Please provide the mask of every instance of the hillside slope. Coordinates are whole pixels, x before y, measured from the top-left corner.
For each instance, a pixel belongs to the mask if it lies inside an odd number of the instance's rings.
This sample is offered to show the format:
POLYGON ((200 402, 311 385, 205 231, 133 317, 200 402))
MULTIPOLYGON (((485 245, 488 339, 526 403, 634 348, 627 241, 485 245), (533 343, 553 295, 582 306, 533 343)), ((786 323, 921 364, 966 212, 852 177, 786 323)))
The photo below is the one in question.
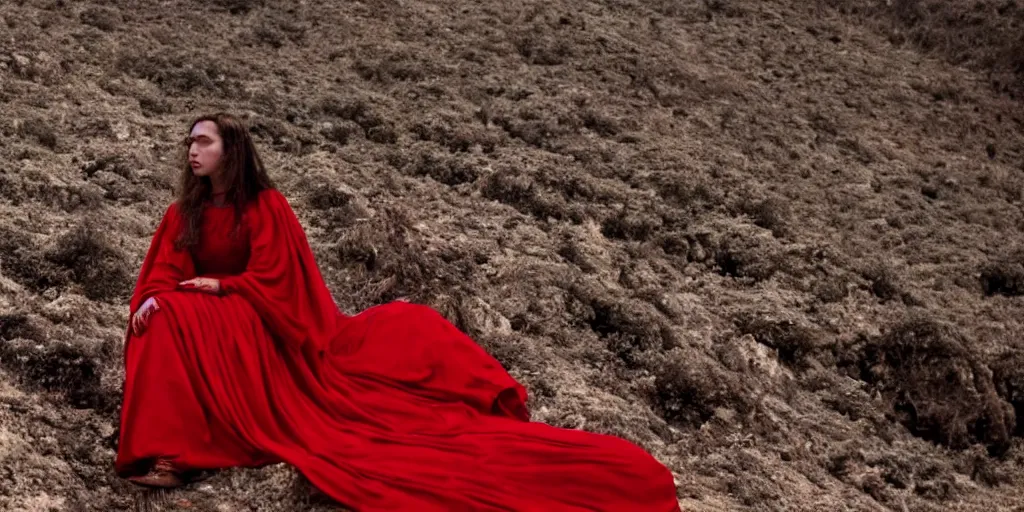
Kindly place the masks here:
POLYGON ((127 320, 126 299, 155 224, 170 200, 186 125, 198 113, 224 108, 246 116, 277 182, 299 214, 338 304, 349 313, 402 296, 431 304, 480 342, 529 388, 536 421, 623 436, 644 446, 674 471, 684 510, 844 510, 873 511, 1022 510, 1024 458, 1023 248, 1024 152, 1015 45, 1024 11, 1013 2, 963 2, 967 26, 924 1, 778 0, 503 2, 212 0, 27 0, 0 4, 0 510, 133 510, 140 504, 165 510, 328 510, 288 467, 232 471, 168 496, 141 495, 111 474, 120 386, 120 338, 127 320))

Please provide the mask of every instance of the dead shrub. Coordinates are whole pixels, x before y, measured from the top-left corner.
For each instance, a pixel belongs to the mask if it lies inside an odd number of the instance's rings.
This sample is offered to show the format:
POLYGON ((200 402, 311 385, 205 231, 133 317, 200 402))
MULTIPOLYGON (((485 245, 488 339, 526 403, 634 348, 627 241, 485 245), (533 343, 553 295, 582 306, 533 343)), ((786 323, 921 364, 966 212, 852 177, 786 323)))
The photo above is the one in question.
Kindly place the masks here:
POLYGON ((248 33, 250 45, 266 45, 276 49, 282 48, 286 43, 290 43, 301 46, 305 43, 308 27, 306 23, 292 11, 287 14, 277 10, 263 10, 252 31, 248 33))
POLYGON ((676 231, 661 233, 657 238, 658 246, 663 250, 666 255, 683 258, 687 258, 690 252, 690 244, 685 233, 676 231))
POLYGON ((328 140, 343 146, 347 144, 352 136, 363 131, 360 126, 350 121, 342 121, 337 123, 333 123, 321 131, 321 134, 328 140))
POLYGON ((122 297, 129 292, 133 282, 127 263, 127 255, 120 249, 113 245, 106 234, 106 230, 95 221, 86 220, 57 239, 53 247, 45 255, 46 259, 70 271, 71 278, 81 286, 86 297, 95 300, 110 300, 122 297))
POLYGON ((655 176, 653 185, 660 195, 671 206, 682 208, 690 213, 694 213, 711 209, 713 205, 720 204, 723 200, 719 192, 712 186, 700 179, 695 179, 691 176, 683 176, 670 173, 662 173, 655 176))
POLYGON ((586 283, 573 283, 568 290, 570 299, 567 305, 573 317, 599 336, 606 343, 606 347, 621 360, 630 365, 634 366, 640 363, 648 353, 669 348, 675 345, 676 340, 667 325, 653 306, 639 300, 615 298, 586 283))
POLYGON ((648 211, 641 211, 633 212, 622 209, 617 213, 605 219, 601 225, 601 231, 603 235, 611 239, 630 241, 646 241, 650 239, 658 232, 662 225, 662 220, 648 211))
POLYGON ((315 210, 315 214, 307 217, 311 228, 324 229, 330 232, 338 232, 360 223, 368 222, 372 216, 365 198, 355 190, 342 183, 335 183, 330 180, 308 180, 305 187, 307 192, 306 201, 309 206, 315 210))
POLYGON ((779 358, 782 362, 791 365, 800 365, 804 359, 815 352, 820 344, 821 335, 811 328, 786 319, 778 320, 752 314, 746 313, 737 316, 734 321, 741 334, 750 334, 760 343, 776 350, 779 358))
POLYGON ((16 174, 0 173, 0 194, 17 206, 29 201, 36 201, 49 207, 67 212, 72 212, 82 209, 89 210, 97 208, 103 203, 105 190, 96 184, 87 182, 83 184, 68 184, 54 180, 49 176, 39 172, 30 172, 16 174))
POLYGON ((790 211, 788 203, 781 199, 782 198, 771 198, 744 205, 744 212, 752 218, 755 225, 769 230, 777 237, 785 236, 787 232, 787 221, 790 215, 790 211))
POLYGON ((720 15, 729 18, 737 18, 742 17, 745 13, 745 9, 733 0, 704 0, 703 4, 709 13, 720 15))
POLYGON ((883 262, 873 262, 866 266, 861 273, 864 278, 868 280, 871 292, 877 297, 883 301, 889 301, 900 298, 904 295, 902 282, 891 265, 883 262))
MULTIPOLYGON (((9 54, 5 52, 3 60, 9 67, 10 71, 16 76, 22 79, 49 86, 58 85, 66 73, 66 66, 62 66, 59 60, 41 55, 28 56, 22 53, 13 53, 9 54)), ((45 108, 48 102, 42 96, 26 97, 30 105, 45 108)), ((4 88, 12 88, 11 93, 17 94, 18 89, 7 83, 4 88)))
POLYGON ((435 75, 437 71, 429 62, 409 53, 393 53, 381 59, 357 59, 353 64, 353 69, 362 79, 383 84, 390 84, 394 82, 418 82, 426 79, 428 75, 435 75))
POLYGON ((100 383, 100 363, 94 355, 79 345, 61 342, 51 342, 41 343, 35 340, 9 340, 0 342, 0 362, 22 380, 27 385, 48 391, 63 393, 70 403, 78 407, 96 407, 104 398, 100 383))
POLYGON ((1024 436, 1024 356, 1019 348, 994 360, 991 364, 996 391, 1001 398, 1012 405, 1016 419, 1014 435, 1019 436, 1024 436))
POLYGON ((105 191, 104 198, 109 201, 113 201, 122 204, 148 200, 146 191, 139 187, 134 186, 130 180, 126 179, 122 176, 108 171, 97 171, 90 180, 91 183, 98 185, 101 189, 105 191))
POLYGON ((379 116, 375 115, 371 106, 361 99, 345 100, 336 97, 330 96, 321 99, 318 104, 314 107, 314 111, 322 115, 355 122, 364 128, 368 125, 375 125, 380 124, 380 120, 379 116))
POLYGON ((621 182, 614 180, 600 180, 577 170, 558 167, 543 167, 538 170, 538 179, 540 183, 559 193, 569 201, 595 203, 611 203, 629 200, 620 188, 621 182))
POLYGON ((994 259, 981 267, 980 274, 980 280, 985 296, 991 296, 995 295, 1016 296, 1024 295, 1024 250, 1017 249, 1006 256, 994 259))
POLYGON ((13 174, 9 174, 7 170, 0 170, 0 198, 7 199, 15 206, 19 206, 24 199, 21 184, 21 180, 13 174))
POLYGON ((140 108, 145 115, 150 116, 156 116, 168 114, 173 112, 173 107, 172 103, 162 98, 151 96, 144 96, 138 99, 140 108))
POLYGON ((124 21, 119 10, 107 7, 94 6, 87 8, 81 13, 79 17, 82 23, 96 28, 105 32, 112 32, 118 29, 124 21))
POLYGON ((550 115, 535 118, 531 116, 525 120, 521 116, 517 119, 497 115, 491 120, 510 136, 516 138, 533 147, 550 151, 558 151, 561 147, 560 138, 573 132, 571 127, 562 125, 555 119, 550 118, 550 115))
POLYGON ((56 150, 58 143, 58 139, 56 131, 45 121, 38 119, 30 119, 23 122, 19 125, 19 134, 24 138, 29 138, 33 139, 41 145, 51 150, 56 150))
POLYGON ((25 313, 0 314, 0 340, 5 341, 19 339, 25 339, 37 342, 42 342, 45 338, 45 333, 43 329, 29 318, 25 313))
POLYGON ((254 137, 263 137, 271 140, 272 144, 276 145, 280 144, 283 140, 291 138, 293 134, 291 129, 284 121, 271 117, 255 116, 249 120, 250 131, 254 137))
POLYGON ((583 244, 570 236, 566 236, 562 239, 556 253, 570 263, 574 264, 582 271, 586 273, 593 273, 598 271, 599 267, 588 254, 583 244))
POLYGON ((398 135, 393 126, 389 125, 377 126, 369 129, 366 133, 366 138, 371 141, 380 144, 395 144, 398 140, 398 135))
POLYGON ((476 267, 471 256, 452 247, 428 248, 412 227, 413 223, 408 212, 391 206, 379 213, 342 230, 333 250, 345 273, 345 282, 340 284, 356 302, 352 305, 360 310, 370 306, 402 298, 421 303, 429 303, 443 291, 459 287, 470 281, 476 267))
POLYGON ((826 371, 812 371, 802 382, 805 388, 813 391, 824 404, 853 421, 868 420, 874 425, 881 427, 889 423, 884 416, 872 402, 871 397, 859 387, 850 384, 854 380, 841 377, 835 373, 830 373, 826 371))
POLYGON ((687 353, 679 348, 668 353, 664 361, 654 370, 655 380, 654 402, 659 413, 668 421, 694 428, 698 428, 713 417, 718 408, 730 410, 740 414, 750 413, 754 406, 754 393, 745 386, 743 381, 737 373, 725 370, 720 364, 702 354, 687 353))
POLYGON ((497 201, 511 206, 523 213, 544 221, 550 218, 557 220, 571 219, 577 222, 582 221, 582 216, 575 210, 571 210, 563 197, 539 186, 533 178, 528 175, 509 170, 500 170, 484 178, 481 192, 485 198, 497 201))
POLYGON ((365 137, 370 141, 382 144, 393 144, 397 142, 398 136, 394 124, 373 110, 369 104, 360 99, 344 101, 333 97, 322 99, 316 110, 321 114, 335 119, 353 122, 361 128, 365 137))
POLYGON ((117 70, 129 76, 148 80, 154 83, 166 94, 170 96, 192 95, 204 91, 213 93, 226 98, 241 98, 245 96, 245 89, 242 85, 230 62, 222 58, 200 58, 193 50, 184 51, 147 53, 139 50, 131 49, 119 55, 115 65, 117 70))
POLYGON ((545 66, 552 66, 564 64, 569 59, 573 57, 574 52, 568 41, 553 34, 548 34, 537 30, 524 33, 516 37, 514 44, 519 55, 523 57, 525 61, 531 64, 545 66))
POLYGON ((619 123, 613 118, 592 109, 586 109, 579 113, 580 121, 584 127, 604 137, 613 137, 619 134, 622 130, 619 123))
POLYGON ((1004 484, 1010 484, 1013 480, 1013 476, 1005 460, 1001 460, 991 457, 981 446, 962 452, 961 458, 955 462, 957 471, 962 474, 969 475, 972 480, 987 486, 994 487, 1004 484))
POLYGON ((99 172, 107 172, 115 174, 126 179, 131 179, 133 176, 132 167, 125 157, 115 154, 111 154, 90 158, 81 165, 81 169, 87 178, 93 178, 99 172))
POLYGON ((60 287, 66 285, 71 278, 68 271, 43 258, 40 249, 27 234, 0 225, 0 269, 5 275, 9 276, 22 285, 38 291, 42 291, 52 287, 60 287))
POLYGON ((497 144, 496 138, 480 131, 484 129, 478 126, 472 127, 464 125, 454 125, 449 120, 430 119, 416 124, 412 127, 412 132, 419 140, 437 143, 454 153, 469 151, 478 145, 485 154, 493 152, 497 144))
POLYGON ((750 280, 757 282, 768 280, 783 268, 783 256, 777 246, 765 240, 751 237, 729 236, 717 241, 711 248, 716 271, 723 276, 750 280))
POLYGON ((265 0, 210 0, 212 5, 228 10, 232 15, 244 14, 249 12, 254 9, 258 9, 263 7, 265 3, 265 0))
POLYGON ((963 449, 974 443, 983 443, 993 452, 1001 452, 1007 448, 1016 423, 1011 405, 997 395, 992 372, 979 358, 968 340, 953 327, 928 318, 915 317, 892 326, 885 334, 867 341, 858 361, 861 378, 875 387, 889 404, 889 414, 916 436, 956 449, 963 449))
POLYGON ((429 153, 422 153, 411 165, 409 169, 412 174, 418 176, 427 176, 443 184, 450 186, 455 186, 476 181, 480 175, 476 167, 469 163, 450 157, 439 157, 429 153))
POLYGON ((308 200, 310 206, 319 210, 326 210, 336 208, 344 208, 351 204, 355 195, 354 191, 346 187, 335 186, 329 183, 321 182, 312 182, 311 189, 309 193, 308 200))
POLYGON ((734 468, 738 470, 734 477, 728 479, 727 488, 730 496, 735 497, 737 501, 746 507, 750 507, 756 509, 766 503, 777 503, 785 494, 785 490, 781 484, 769 476, 771 470, 757 458, 749 455, 741 451, 739 459, 743 461, 734 468))
POLYGON ((821 302, 826 304, 840 302, 848 296, 847 281, 843 278, 832 276, 824 277, 814 285, 812 292, 821 302))

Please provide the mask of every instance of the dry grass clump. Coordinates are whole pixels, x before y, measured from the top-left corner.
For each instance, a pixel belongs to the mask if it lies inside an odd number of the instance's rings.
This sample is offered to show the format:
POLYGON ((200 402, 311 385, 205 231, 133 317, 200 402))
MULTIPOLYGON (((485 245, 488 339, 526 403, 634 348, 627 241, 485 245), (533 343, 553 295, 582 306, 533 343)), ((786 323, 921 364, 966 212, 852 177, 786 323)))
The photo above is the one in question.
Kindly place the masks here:
POLYGON ((94 300, 110 300, 124 297, 129 293, 134 282, 134 278, 126 264, 128 259, 126 254, 111 241, 107 231, 94 220, 88 219, 59 237, 45 255, 46 259, 61 268, 69 274, 70 279, 81 287, 85 296, 94 300))
POLYGON ((1016 422, 1012 406, 997 394, 992 371, 982 360, 971 342, 952 326, 926 317, 915 317, 894 325, 884 334, 867 342, 863 347, 858 364, 863 379, 880 392, 890 407, 889 413, 915 435, 952 448, 962 449, 977 443, 985 444, 992 452, 1003 452, 1009 447, 1016 422))
POLYGON ((0 364, 5 369, 14 373, 29 387, 63 394, 72 405, 91 408, 106 404, 110 397, 103 393, 100 380, 103 362, 97 352, 84 343, 58 342, 48 336, 49 325, 45 320, 22 313, 0 315, 0 364))

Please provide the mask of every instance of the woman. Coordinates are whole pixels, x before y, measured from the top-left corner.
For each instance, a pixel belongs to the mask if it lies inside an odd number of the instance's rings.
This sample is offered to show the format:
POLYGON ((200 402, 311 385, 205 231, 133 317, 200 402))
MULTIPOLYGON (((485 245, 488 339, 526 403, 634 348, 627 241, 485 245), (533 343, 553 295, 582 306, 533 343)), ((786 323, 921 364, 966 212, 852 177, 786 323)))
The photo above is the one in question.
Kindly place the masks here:
POLYGON ((313 485, 340 503, 357 511, 582 510, 670 512, 679 510, 671 472, 642 449, 619 438, 529 422, 525 389, 482 349, 431 308, 397 301, 348 317, 338 310, 321 276, 297 217, 268 177, 246 128, 231 115, 217 114, 196 119, 187 138, 188 164, 181 175, 180 194, 157 228, 130 303, 131 322, 126 335, 126 376, 116 468, 117 474, 143 486, 177 487, 202 470, 286 462, 297 468, 313 485))

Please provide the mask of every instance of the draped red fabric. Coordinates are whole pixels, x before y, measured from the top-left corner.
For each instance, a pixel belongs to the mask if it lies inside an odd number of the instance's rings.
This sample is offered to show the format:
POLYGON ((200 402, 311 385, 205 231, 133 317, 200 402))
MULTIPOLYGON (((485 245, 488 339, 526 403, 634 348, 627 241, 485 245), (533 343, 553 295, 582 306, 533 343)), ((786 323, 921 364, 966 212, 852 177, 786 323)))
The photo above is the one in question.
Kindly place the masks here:
POLYGON ((232 208, 206 207, 198 250, 177 251, 172 244, 182 224, 175 207, 170 207, 156 231, 141 270, 130 307, 133 314, 148 297, 155 297, 160 306, 141 335, 127 334, 125 352, 126 375, 116 470, 121 477, 144 472, 156 457, 167 457, 181 470, 251 467, 283 462, 292 465, 324 493, 355 511, 679 511, 672 474, 645 450, 618 437, 555 427, 529 420, 526 390, 475 342, 427 306, 399 302, 384 304, 349 317, 339 312, 319 272, 301 226, 283 195, 269 189, 248 207, 238 232, 232 208), (178 282, 198 275, 222 278, 222 294, 177 290, 178 282))

